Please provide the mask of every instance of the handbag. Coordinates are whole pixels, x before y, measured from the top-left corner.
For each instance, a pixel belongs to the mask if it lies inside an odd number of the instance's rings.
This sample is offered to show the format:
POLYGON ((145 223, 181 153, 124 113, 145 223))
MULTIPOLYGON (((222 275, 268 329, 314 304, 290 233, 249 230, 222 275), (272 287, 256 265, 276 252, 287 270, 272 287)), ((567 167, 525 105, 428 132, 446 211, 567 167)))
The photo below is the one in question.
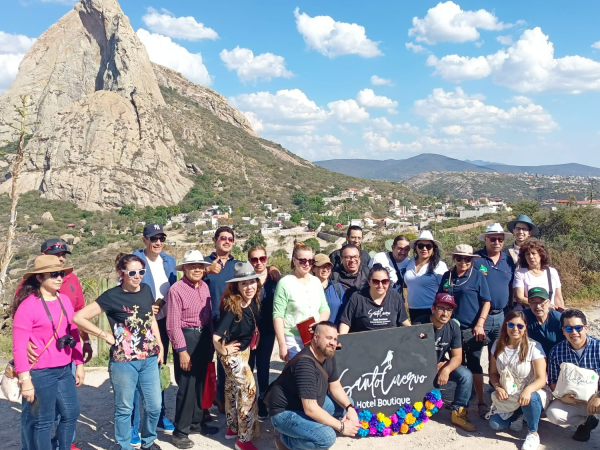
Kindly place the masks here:
POLYGON ((208 365, 205 380, 204 388, 202 396, 201 405, 202 409, 210 409, 216 396, 217 386, 216 382, 216 378, 215 363, 211 361, 208 365))
POLYGON ((567 394, 571 394, 575 395, 575 399, 586 402, 598 391, 598 375, 594 370, 582 368, 571 363, 563 362, 560 366, 560 372, 553 395, 557 398, 560 398, 567 394))
MULTIPOLYGON (((0 382, 0 389, 7 400, 17 403, 21 403, 22 401, 21 388, 17 373, 15 372, 14 359, 9 361, 5 369, 0 382)), ((53 341, 55 340, 55 332, 42 351, 39 355, 37 360, 32 363, 29 370, 31 370, 35 364, 53 341)), ((61 308, 61 313, 58 325, 58 328, 60 328, 63 316, 63 312, 61 308)))
POLYGON ((256 350, 260 340, 260 333, 258 329, 256 320, 252 309, 252 305, 250 305, 250 310, 252 314, 255 326, 255 327, 251 341, 249 346, 251 350, 256 350))

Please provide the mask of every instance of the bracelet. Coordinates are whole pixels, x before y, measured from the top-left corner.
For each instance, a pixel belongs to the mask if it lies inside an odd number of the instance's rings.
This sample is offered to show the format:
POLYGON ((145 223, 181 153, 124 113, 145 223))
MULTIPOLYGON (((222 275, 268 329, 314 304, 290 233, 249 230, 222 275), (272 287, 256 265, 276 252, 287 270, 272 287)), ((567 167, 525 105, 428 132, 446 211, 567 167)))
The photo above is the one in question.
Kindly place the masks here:
POLYGON ((22 382, 27 380, 31 378, 30 375, 26 375, 21 378, 19 378, 19 382, 22 383, 22 382))
POLYGON ((35 389, 33 388, 32 388, 25 390, 21 390, 21 392, 25 392, 30 391, 35 389))
POLYGON ((340 424, 341 426, 339 430, 338 431, 339 434, 342 434, 344 430, 344 421, 343 423, 340 419, 340 424))
POLYGON ((89 340, 86 340, 85 339, 84 344, 88 344, 90 345, 92 344, 91 340, 87 339, 89 340))
POLYGON ((353 408, 353 406, 351 403, 349 404, 345 407, 346 412, 347 411, 352 408, 353 408))

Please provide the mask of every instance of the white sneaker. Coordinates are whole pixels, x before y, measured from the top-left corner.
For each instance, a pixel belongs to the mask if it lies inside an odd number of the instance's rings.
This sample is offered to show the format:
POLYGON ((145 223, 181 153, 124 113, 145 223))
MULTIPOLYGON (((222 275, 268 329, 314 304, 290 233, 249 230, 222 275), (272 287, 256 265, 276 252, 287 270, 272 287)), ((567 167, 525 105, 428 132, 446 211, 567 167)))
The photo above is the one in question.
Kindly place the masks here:
POLYGON ((521 416, 510 424, 510 429, 517 432, 521 431, 523 429, 523 425, 524 417, 522 414, 521 416))
POLYGON ((521 448, 521 450, 535 450, 539 447, 540 443, 540 439, 538 434, 530 433, 529 432, 521 448))

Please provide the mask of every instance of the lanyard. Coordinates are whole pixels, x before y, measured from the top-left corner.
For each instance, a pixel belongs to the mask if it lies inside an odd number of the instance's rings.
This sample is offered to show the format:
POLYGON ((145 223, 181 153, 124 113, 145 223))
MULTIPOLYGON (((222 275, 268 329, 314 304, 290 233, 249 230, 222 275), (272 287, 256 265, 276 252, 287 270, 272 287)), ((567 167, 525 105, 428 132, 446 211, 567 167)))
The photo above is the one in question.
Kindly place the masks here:
MULTIPOLYGON (((58 336, 58 334, 54 324, 52 316, 47 306, 46 302, 42 297, 41 300, 44 307, 48 317, 51 323, 54 333, 58 336)), ((67 318, 67 324, 68 332, 70 335, 71 331, 71 325, 68 319, 68 317, 66 311, 58 293, 57 291, 56 295, 60 305, 65 318, 67 318)))

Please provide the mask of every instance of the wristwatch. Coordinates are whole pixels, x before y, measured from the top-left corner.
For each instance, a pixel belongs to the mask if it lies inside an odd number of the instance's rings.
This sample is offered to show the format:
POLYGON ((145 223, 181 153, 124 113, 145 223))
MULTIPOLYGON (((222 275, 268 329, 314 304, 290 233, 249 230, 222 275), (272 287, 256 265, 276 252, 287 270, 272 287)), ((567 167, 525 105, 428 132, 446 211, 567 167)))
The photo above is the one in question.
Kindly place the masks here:
POLYGON ((352 408, 353 408, 353 406, 351 403, 349 404, 345 407, 346 412, 347 411, 352 408))

